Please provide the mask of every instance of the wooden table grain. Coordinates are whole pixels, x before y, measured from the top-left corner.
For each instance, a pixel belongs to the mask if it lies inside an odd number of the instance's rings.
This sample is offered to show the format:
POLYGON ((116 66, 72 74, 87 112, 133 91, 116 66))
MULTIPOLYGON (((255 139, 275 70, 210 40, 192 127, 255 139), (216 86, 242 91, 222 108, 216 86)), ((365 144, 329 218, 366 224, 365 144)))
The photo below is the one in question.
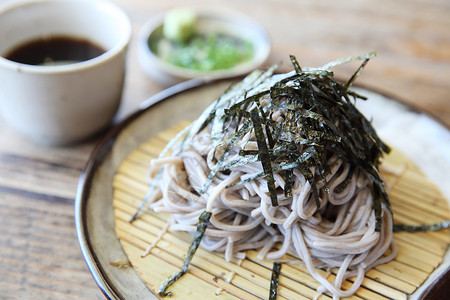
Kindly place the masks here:
MULTIPOLYGON (((395 1, 379 0, 346 0, 336 1, 314 0, 303 1, 297 0, 183 0, 150 1, 144 0, 110 0, 121 7, 129 16, 133 24, 134 34, 128 54, 126 80, 122 104, 116 117, 118 122, 137 109, 141 101, 164 89, 145 76, 137 63, 136 38, 141 25, 149 18, 160 11, 179 6, 221 7, 243 12, 262 24, 268 32, 272 42, 272 51, 266 66, 278 63, 283 71, 289 68, 288 54, 295 54, 302 66, 320 66, 334 59, 377 50, 378 57, 372 60, 357 81, 364 86, 386 93, 431 115, 449 128, 450 121, 450 2, 446 0, 399 0, 395 1)), ((37 145, 14 131, 0 119, 0 299, 100 299, 104 298, 91 276, 82 257, 77 240, 74 223, 74 200, 79 177, 94 147, 102 135, 81 144, 68 147, 49 147, 37 145)), ((335 70, 340 77, 349 76, 356 66, 351 64, 335 70)))

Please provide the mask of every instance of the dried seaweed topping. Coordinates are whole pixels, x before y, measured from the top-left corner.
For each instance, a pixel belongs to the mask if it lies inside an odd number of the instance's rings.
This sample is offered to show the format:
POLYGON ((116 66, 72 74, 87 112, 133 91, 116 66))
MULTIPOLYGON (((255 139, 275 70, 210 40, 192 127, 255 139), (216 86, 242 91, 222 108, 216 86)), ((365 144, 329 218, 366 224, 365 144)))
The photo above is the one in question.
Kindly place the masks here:
POLYGON ((182 269, 178 272, 174 274, 162 283, 158 294, 163 297, 170 296, 171 292, 167 292, 167 289, 182 276, 187 272, 188 268, 193 257, 200 244, 208 224, 211 217, 211 212, 204 211, 200 216, 196 232, 194 235, 193 239, 186 255, 182 269))
POLYGON ((412 225, 398 224, 394 224, 393 229, 394 232, 401 232, 403 231, 408 232, 412 232, 433 231, 437 231, 442 229, 446 229, 450 228, 450 220, 446 220, 441 222, 425 225, 412 225))
POLYGON ((274 263, 273 265, 271 278, 270 285, 269 296, 269 300, 275 300, 277 297, 278 288, 280 271, 281 271, 281 263, 274 263))
POLYGON ((272 203, 272 206, 278 206, 277 194, 275 188, 275 181, 273 175, 271 160, 271 156, 269 153, 268 147, 266 143, 266 140, 262 126, 263 126, 259 112, 259 108, 255 108, 251 110, 251 118, 258 147, 259 153, 259 158, 262 164, 264 172, 266 176, 267 183, 269 190, 272 203))
MULTIPOLYGON (((354 103, 358 99, 365 100, 366 98, 351 90, 351 86, 374 53, 370 53, 365 55, 334 61, 319 69, 301 68, 295 56, 290 56, 294 71, 279 77, 276 81, 266 82, 270 76, 266 73, 261 85, 256 84, 260 81, 254 80, 250 86, 240 86, 243 91, 228 98, 228 102, 218 101, 209 112, 200 128, 205 128, 210 122, 213 129, 213 136, 217 147, 226 147, 214 170, 212 170, 202 190, 205 192, 218 170, 224 170, 250 163, 260 162, 264 172, 232 185, 235 185, 262 177, 266 179, 273 207, 278 203, 273 173, 281 169, 285 180, 284 193, 285 197, 290 197, 292 193, 292 173, 294 168, 298 169, 310 183, 315 201, 319 204, 318 182, 322 182, 327 193, 329 187, 325 177, 330 171, 326 160, 333 154, 350 164, 352 171, 358 166, 372 178, 375 198, 374 203, 378 230, 381 222, 381 201, 388 203, 388 198, 378 171, 378 166, 384 152, 390 152, 389 147, 381 141, 370 123, 356 108, 354 103), (338 82, 327 68, 357 59, 363 59, 363 63, 345 84, 338 82), (252 132, 258 146, 257 150, 241 149, 239 158, 232 161, 225 161, 232 147, 249 132, 252 132), (282 109, 284 118, 274 120, 273 115, 282 109)), ((338 189, 344 189, 346 181, 338 189)))

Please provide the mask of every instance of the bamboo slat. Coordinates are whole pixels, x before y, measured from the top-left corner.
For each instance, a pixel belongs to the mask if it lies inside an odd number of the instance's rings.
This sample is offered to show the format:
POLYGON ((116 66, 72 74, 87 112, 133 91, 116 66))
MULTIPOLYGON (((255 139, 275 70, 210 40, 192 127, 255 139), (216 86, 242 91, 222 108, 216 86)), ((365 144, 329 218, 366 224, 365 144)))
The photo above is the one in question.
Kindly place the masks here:
MULTIPOLYGON (((113 182, 114 190, 113 206, 115 213, 116 232, 132 265, 149 287, 156 293, 162 281, 182 267, 184 257, 191 240, 188 234, 168 231, 162 234, 167 218, 166 214, 154 214, 145 208, 137 220, 130 224, 128 221, 135 212, 146 193, 149 186, 146 181, 147 169, 150 159, 156 157, 167 143, 185 124, 181 124, 161 133, 142 145, 128 156, 121 164, 113 182), (149 245, 153 246, 146 257, 141 256, 149 245)), ((170 287, 175 299, 196 299, 218 297, 222 299, 266 299, 268 295, 272 262, 258 260, 256 251, 247 251, 246 260, 226 262, 222 254, 209 252, 200 248, 195 255, 187 274, 170 287)), ((441 262, 450 242, 448 231, 430 233, 395 233, 394 237, 399 249, 399 255, 393 261, 375 268, 367 273, 362 285, 355 295, 347 299, 405 299, 418 288, 441 262)), ((390 199, 394 214, 394 220, 399 223, 418 224, 441 221, 450 218, 447 202, 432 183, 426 179, 414 165, 399 152, 394 150, 385 160, 385 177, 390 188, 390 199)), ((279 284, 278 299, 313 299, 317 293, 318 282, 311 277, 303 265, 285 263, 282 267, 279 284)), ((343 284, 343 288, 351 286, 352 278, 343 284)), ((330 299, 330 295, 320 295, 319 299, 330 299)), ((329 280, 334 279, 334 274, 330 274, 329 280)))

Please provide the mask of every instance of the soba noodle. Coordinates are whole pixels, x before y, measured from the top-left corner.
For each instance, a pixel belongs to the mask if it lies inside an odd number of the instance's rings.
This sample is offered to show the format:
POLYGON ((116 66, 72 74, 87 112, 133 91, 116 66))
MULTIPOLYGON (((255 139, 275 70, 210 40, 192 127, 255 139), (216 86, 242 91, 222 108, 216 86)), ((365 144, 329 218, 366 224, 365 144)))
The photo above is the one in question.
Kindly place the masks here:
MULTIPOLYGON (((376 230, 376 219, 373 207, 373 189, 371 177, 360 167, 351 168, 350 164, 331 152, 326 159, 329 170, 325 179, 316 181, 318 196, 318 206, 312 190, 311 184, 297 168, 293 170, 292 196, 286 197, 284 189, 286 185, 282 169, 273 173, 277 194, 278 206, 273 206, 265 176, 245 181, 264 171, 260 162, 256 161, 223 170, 219 168, 206 191, 201 191, 211 171, 216 169, 227 145, 221 145, 215 136, 214 123, 210 123, 180 148, 173 147, 174 151, 171 155, 152 160, 149 173, 150 181, 158 181, 151 197, 150 207, 156 212, 170 212, 170 229, 195 233, 200 214, 206 210, 212 214, 201 245, 205 250, 223 252, 227 261, 233 257, 244 259, 246 250, 259 249, 258 258, 281 262, 289 254, 295 255, 304 262, 308 271, 321 285, 318 289, 318 296, 324 292, 330 292, 335 299, 351 296, 360 286, 366 272, 375 266, 389 261, 395 257, 397 250, 393 241, 392 216, 386 204, 382 203, 382 215, 381 230, 376 230), (331 283, 317 267, 335 270, 335 279, 331 283), (344 290, 341 285, 348 277, 355 277, 350 288, 344 290), (346 180, 350 180, 343 189, 338 187, 346 180)), ((230 148, 223 165, 239 160, 241 150, 258 150, 255 134, 250 130, 230 148)), ((279 110, 270 117, 276 122, 285 119, 286 110, 279 110)), ((266 96, 262 104, 263 109, 271 100, 266 96)), ((263 87, 270 86, 273 81, 267 79, 263 87)), ((318 169, 311 168, 313 173, 320 178, 318 169)), ((221 128, 226 134, 231 134, 231 129, 221 128)), ((256 94, 259 90, 255 89, 249 93, 256 94)), ((255 83, 254 87, 260 87, 262 83, 255 83)), ((289 75, 278 75, 283 78, 289 75)))

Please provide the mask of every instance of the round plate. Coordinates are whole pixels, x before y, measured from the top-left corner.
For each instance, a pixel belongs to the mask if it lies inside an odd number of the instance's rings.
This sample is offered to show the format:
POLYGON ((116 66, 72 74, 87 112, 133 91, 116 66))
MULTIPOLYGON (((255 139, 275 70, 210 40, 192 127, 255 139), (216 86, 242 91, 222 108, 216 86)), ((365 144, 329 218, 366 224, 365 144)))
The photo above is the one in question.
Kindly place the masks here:
MULTIPOLYGON (((162 130, 172 127, 183 120, 192 120, 199 116, 204 108, 222 94, 232 81, 224 80, 208 82, 200 80, 192 80, 175 86, 160 93, 144 102, 141 108, 111 130, 97 146, 80 178, 75 205, 75 218, 78 237, 82 252, 89 268, 96 282, 107 298, 112 299, 157 299, 132 268, 119 269, 110 262, 126 261, 127 258, 115 233, 112 200, 113 189, 112 182, 120 163, 141 144, 162 130)), ((450 186, 446 183, 450 169, 450 131, 429 117, 383 95, 363 89, 356 89, 359 93, 369 97, 369 101, 358 101, 358 107, 373 123, 379 135, 386 143, 402 152, 412 160, 421 170, 441 191, 446 199, 450 200, 450 186)), ((411 298, 418 298, 428 288, 432 287, 438 277, 449 278, 443 275, 450 265, 450 255, 448 249, 442 264, 414 294, 411 298)))

